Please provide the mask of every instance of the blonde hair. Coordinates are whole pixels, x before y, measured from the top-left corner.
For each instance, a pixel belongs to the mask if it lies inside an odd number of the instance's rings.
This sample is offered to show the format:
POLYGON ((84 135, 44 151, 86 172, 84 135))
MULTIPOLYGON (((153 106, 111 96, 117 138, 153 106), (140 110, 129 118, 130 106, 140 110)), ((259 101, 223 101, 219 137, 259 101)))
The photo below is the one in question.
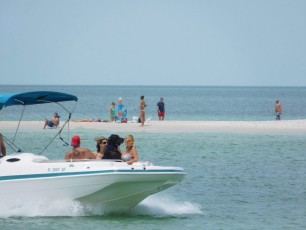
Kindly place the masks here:
POLYGON ((134 143, 134 139, 133 135, 129 135, 125 136, 125 143, 126 147, 132 147, 134 143))

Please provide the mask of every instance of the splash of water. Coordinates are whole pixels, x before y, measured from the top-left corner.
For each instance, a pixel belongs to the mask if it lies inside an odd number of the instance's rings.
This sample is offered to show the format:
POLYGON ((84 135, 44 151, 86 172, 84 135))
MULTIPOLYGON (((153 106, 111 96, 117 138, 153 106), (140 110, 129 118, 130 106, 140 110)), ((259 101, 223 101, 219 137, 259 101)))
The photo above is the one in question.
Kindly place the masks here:
POLYGON ((186 201, 182 201, 176 200, 172 197, 163 196, 159 194, 157 195, 151 196, 147 198, 133 209, 131 211, 132 215, 137 215, 160 216, 171 216, 194 215, 199 215, 203 214, 203 212, 200 205, 196 204, 186 201))
MULTIPOLYGON (((1 201, 0 204, 1 207, 0 212, 0 218, 3 217, 21 216, 25 217, 44 216, 80 216, 103 215, 111 214, 120 212, 121 211, 107 210, 102 205, 96 204, 88 204, 73 200, 64 199, 52 200, 39 200, 35 199, 27 200, 26 201, 19 198, 13 201, 1 201)), ((155 195, 150 197, 149 197, 132 209, 126 212, 129 215, 166 216, 174 216, 189 215, 202 214, 201 206, 185 201, 179 201, 172 198, 159 195, 155 195)))

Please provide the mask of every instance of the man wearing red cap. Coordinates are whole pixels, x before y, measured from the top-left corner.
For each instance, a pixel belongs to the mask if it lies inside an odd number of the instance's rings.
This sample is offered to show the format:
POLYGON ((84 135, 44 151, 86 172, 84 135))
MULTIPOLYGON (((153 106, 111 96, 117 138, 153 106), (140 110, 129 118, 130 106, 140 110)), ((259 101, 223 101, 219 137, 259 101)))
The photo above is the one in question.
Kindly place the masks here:
POLYGON ((81 148, 80 145, 80 137, 77 135, 76 135, 72 137, 71 142, 71 146, 73 146, 73 149, 66 152, 65 157, 66 160, 75 159, 95 159, 95 157, 93 153, 87 148, 81 148))

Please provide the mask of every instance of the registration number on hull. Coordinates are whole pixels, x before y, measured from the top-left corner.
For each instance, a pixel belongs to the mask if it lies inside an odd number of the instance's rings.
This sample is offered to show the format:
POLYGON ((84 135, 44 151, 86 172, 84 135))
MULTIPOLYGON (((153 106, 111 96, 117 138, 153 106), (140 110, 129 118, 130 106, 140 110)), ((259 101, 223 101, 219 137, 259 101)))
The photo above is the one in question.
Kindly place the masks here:
POLYGON ((59 168, 48 168, 48 172, 62 172, 66 170, 66 168, 62 168, 58 167, 59 168))

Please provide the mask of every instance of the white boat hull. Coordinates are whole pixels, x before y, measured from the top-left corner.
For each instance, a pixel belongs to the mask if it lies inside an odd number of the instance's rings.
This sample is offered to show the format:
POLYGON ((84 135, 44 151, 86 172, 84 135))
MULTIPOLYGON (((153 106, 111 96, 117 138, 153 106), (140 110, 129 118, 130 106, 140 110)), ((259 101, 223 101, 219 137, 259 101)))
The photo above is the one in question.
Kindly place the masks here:
POLYGON ((168 167, 154 166, 148 162, 139 162, 129 165, 121 161, 100 160, 66 161, 51 161, 44 157, 28 153, 14 154, 5 157, 0 160, 0 188, 3 199, 13 199, 17 197, 28 198, 61 199, 74 199, 82 202, 99 204, 116 209, 123 209, 133 207, 150 195, 170 187, 178 183, 184 178, 185 174, 182 168, 176 167, 168 167))

